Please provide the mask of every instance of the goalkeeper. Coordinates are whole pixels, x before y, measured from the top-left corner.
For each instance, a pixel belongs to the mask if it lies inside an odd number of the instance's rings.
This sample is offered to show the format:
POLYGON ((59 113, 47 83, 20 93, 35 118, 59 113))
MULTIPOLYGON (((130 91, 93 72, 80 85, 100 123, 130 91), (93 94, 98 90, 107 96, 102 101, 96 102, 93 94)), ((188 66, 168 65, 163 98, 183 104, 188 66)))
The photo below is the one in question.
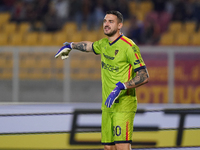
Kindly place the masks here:
POLYGON ((101 130, 102 134, 101 141, 104 146, 104 150, 131 150, 132 135, 133 129, 133 122, 137 108, 137 101, 135 88, 140 86, 148 82, 148 73, 144 62, 141 56, 140 51, 137 45, 131 40, 122 34, 120 31, 123 25, 123 17, 121 13, 117 11, 107 11, 103 21, 103 27, 104 33, 107 37, 95 42, 84 41, 80 42, 64 43, 65 45, 58 52, 55 56, 57 59, 60 55, 62 59, 66 59, 69 55, 69 53, 72 49, 76 49, 85 52, 93 52, 97 55, 101 54, 101 67, 102 89, 102 123, 101 130))

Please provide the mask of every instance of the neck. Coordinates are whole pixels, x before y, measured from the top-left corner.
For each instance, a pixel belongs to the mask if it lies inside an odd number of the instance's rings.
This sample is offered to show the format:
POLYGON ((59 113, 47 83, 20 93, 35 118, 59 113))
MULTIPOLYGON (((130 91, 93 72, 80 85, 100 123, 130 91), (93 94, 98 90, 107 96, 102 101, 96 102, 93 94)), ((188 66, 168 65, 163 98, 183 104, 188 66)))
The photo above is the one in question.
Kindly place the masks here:
POLYGON ((118 38, 121 34, 121 32, 118 32, 112 36, 109 37, 108 35, 108 40, 111 41, 113 41, 118 38))

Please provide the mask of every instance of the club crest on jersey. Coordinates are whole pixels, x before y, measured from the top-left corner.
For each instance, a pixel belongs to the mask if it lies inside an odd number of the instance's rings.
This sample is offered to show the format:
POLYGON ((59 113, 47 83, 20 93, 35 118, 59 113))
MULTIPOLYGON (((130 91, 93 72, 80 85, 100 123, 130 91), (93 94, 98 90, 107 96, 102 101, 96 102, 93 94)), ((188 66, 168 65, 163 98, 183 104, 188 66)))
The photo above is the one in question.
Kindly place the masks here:
POLYGON ((115 50, 115 56, 118 54, 119 50, 115 50))

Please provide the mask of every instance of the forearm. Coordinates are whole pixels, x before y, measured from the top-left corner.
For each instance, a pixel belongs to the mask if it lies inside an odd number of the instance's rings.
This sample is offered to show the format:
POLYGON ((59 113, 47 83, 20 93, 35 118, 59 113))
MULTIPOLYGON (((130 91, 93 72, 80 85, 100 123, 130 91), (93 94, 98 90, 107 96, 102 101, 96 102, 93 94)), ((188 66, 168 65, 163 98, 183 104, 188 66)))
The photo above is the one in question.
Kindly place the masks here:
POLYGON ((75 49, 79 50, 83 52, 91 52, 92 50, 92 43, 94 42, 87 41, 84 41, 80 42, 73 42, 72 44, 72 48, 75 49))
POLYGON ((137 72, 135 77, 131 80, 125 83, 124 83, 127 88, 127 89, 134 88, 138 87, 148 82, 149 75, 148 74, 147 69, 142 69, 137 72))

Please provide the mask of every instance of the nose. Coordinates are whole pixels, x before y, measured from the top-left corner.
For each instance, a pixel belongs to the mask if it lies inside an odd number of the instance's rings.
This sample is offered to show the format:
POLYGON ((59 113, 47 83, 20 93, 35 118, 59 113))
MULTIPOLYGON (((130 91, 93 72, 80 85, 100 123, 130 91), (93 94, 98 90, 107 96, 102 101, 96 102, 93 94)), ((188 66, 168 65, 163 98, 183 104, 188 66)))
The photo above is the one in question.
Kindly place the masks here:
POLYGON ((108 26, 108 22, 106 20, 104 23, 104 26, 108 26))

